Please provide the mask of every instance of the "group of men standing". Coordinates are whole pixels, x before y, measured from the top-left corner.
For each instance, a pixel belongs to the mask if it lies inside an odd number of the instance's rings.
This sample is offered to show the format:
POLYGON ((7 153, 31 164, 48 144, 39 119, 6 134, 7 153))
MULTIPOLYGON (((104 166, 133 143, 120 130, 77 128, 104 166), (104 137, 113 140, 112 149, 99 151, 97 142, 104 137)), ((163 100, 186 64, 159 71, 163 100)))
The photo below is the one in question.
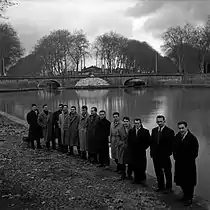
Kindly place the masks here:
POLYGON ((175 135, 174 131, 165 125, 165 118, 162 114, 156 117, 156 122, 158 126, 152 129, 151 136, 148 129, 144 128, 140 118, 134 119, 134 124, 132 127, 129 117, 124 117, 121 121, 119 112, 114 112, 112 122, 106 119, 106 113, 103 109, 97 113, 97 108, 92 106, 90 114, 88 112, 88 106, 81 106, 81 114, 78 114, 75 106, 71 106, 70 111, 67 105, 60 104, 58 110, 53 113, 49 111, 47 105, 43 105, 43 109, 41 113, 38 112, 37 106, 33 103, 31 111, 27 114, 27 119, 29 126, 29 137, 31 145, 34 150, 34 140, 37 140, 37 149, 41 148, 40 139, 43 138, 46 144, 46 148, 50 150, 50 141, 52 145, 52 149, 56 149, 56 138, 58 141, 58 150, 69 155, 75 155, 74 147, 77 147, 77 153, 81 158, 89 161, 94 164, 98 164, 97 167, 103 167, 108 168, 110 164, 109 149, 109 143, 111 143, 111 154, 112 158, 116 164, 116 171, 121 174, 120 180, 131 179, 133 183, 146 185, 146 177, 147 159, 146 150, 150 147, 150 153, 153 163, 158 185, 156 190, 157 192, 172 193, 172 169, 171 156, 173 155, 175 162, 175 171, 174 180, 176 184, 182 188, 184 196, 183 199, 187 205, 191 205, 196 184, 196 159, 198 155, 198 141, 194 135, 188 130, 186 122, 182 121, 178 123, 179 132, 175 135))

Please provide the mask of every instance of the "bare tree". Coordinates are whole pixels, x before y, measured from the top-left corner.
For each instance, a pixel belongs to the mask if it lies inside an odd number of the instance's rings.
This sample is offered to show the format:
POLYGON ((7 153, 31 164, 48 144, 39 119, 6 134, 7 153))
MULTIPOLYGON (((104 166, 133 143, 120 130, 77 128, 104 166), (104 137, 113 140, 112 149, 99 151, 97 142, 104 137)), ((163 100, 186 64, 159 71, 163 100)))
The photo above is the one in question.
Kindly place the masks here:
POLYGON ((19 38, 17 35, 16 31, 9 25, 5 23, 0 23, 0 56, 1 70, 2 68, 1 74, 5 74, 11 66, 15 64, 23 55, 24 54, 24 50, 21 45, 19 38))
POLYGON ((111 72, 115 69, 119 68, 123 66, 123 58, 124 60, 123 53, 123 49, 126 47, 128 39, 119 34, 116 33, 112 31, 99 36, 98 36, 93 44, 93 52, 96 59, 97 60, 96 63, 100 62, 100 66, 104 65, 107 68, 111 70, 111 72))
MULTIPOLYGON (((163 51, 169 56, 172 52, 174 56, 175 54, 176 63, 178 67, 180 73, 184 71, 184 45, 188 42, 187 35, 189 35, 184 28, 183 28, 179 26, 176 27, 172 27, 168 28, 166 32, 163 33, 162 37, 164 44, 161 46, 163 51)), ((188 25, 186 28, 188 29, 188 25)))
POLYGON ((4 13, 7 8, 12 6, 16 4, 13 0, 0 0, 0 18, 6 18, 4 15, 4 13))
POLYGON ((85 65, 85 58, 89 56, 90 56, 89 49, 90 44, 85 33, 84 34, 83 30, 75 30, 73 34, 72 35, 72 45, 69 49, 69 54, 70 54, 72 58, 75 63, 76 67, 76 71, 78 72, 80 63, 81 63, 81 70, 85 65))
POLYGON ((76 31, 73 33, 71 33, 67 30, 57 30, 50 33, 50 35, 42 37, 38 42, 34 49, 33 54, 36 54, 41 59, 42 59, 44 64, 43 69, 43 73, 47 75, 51 74, 54 75, 64 75, 71 71, 75 70, 78 71, 80 62, 83 60, 83 63, 85 63, 85 58, 88 54, 89 43, 87 39, 85 34, 81 31, 76 31))

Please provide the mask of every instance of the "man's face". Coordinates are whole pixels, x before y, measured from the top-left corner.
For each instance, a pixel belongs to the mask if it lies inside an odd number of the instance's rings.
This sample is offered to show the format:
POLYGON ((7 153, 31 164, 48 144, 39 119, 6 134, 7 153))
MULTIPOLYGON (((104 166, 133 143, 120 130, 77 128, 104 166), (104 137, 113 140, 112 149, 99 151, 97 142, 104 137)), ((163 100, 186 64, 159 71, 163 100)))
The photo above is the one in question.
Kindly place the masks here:
POLYGON ((67 113, 66 112, 68 111, 68 107, 66 106, 63 107, 63 112, 67 113))
POLYGON ((91 108, 91 115, 97 114, 96 113, 95 109, 91 108))
POLYGON ((162 118, 156 118, 156 123, 157 123, 159 127, 163 127, 165 124, 165 120, 162 118))
POLYGON ((141 121, 139 120, 135 120, 134 123, 135 126, 138 130, 141 126, 141 121))
POLYGON ((119 116, 117 115, 113 115, 113 120, 116 122, 120 121, 119 120, 119 116))
POLYGON ((106 116, 104 112, 100 112, 99 115, 100 119, 104 119, 106 116))
POLYGON ((128 121, 130 120, 124 119, 123 122, 124 126, 127 127, 128 127, 130 122, 128 121))
POLYGON ((86 114, 87 112, 87 110, 86 109, 82 109, 82 114, 86 114))
POLYGON ((48 111, 48 106, 44 106, 43 110, 46 111, 48 111))
POLYGON ((187 126, 186 128, 184 124, 179 124, 181 125, 178 125, 179 132, 183 135, 187 132, 187 126))
POLYGON ((76 111, 77 110, 73 107, 71 107, 71 113, 73 113, 73 115, 76 111))
POLYGON ((59 106, 59 110, 62 111, 63 110, 63 106, 59 106))
POLYGON ((37 108, 37 106, 32 106, 32 110, 35 111, 37 108))

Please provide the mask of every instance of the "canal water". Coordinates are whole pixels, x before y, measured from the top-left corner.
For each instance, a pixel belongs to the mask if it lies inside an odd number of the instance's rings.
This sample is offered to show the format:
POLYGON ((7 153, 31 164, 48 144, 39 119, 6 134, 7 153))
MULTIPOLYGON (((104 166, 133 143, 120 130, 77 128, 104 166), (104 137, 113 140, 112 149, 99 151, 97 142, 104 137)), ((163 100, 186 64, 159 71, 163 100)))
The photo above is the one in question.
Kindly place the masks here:
MULTIPOLYGON (((185 120, 189 123, 189 128, 197 137, 200 143, 199 158, 197 159, 198 169, 198 185, 196 189, 196 195, 203 197, 205 199, 210 200, 210 117, 210 89, 198 89, 194 88, 190 89, 179 88, 175 89, 154 89, 151 88, 147 89, 118 89, 96 90, 67 90, 51 92, 43 91, 15 93, 0 93, 0 110, 24 119, 32 103, 36 103, 40 108, 45 103, 47 103, 51 110, 56 110, 59 103, 64 103, 70 106, 75 105, 80 111, 80 107, 85 104, 89 107, 96 106, 100 110, 107 110, 107 119, 112 120, 112 113, 116 111, 120 112, 121 117, 128 116, 132 119, 136 117, 141 117, 143 121, 144 126, 150 130, 156 125, 155 120, 156 115, 161 114, 165 115, 167 121, 167 125, 174 129, 177 133, 177 121, 181 120, 185 120)), ((148 173, 154 176, 153 166, 150 158, 148 154, 148 173)))

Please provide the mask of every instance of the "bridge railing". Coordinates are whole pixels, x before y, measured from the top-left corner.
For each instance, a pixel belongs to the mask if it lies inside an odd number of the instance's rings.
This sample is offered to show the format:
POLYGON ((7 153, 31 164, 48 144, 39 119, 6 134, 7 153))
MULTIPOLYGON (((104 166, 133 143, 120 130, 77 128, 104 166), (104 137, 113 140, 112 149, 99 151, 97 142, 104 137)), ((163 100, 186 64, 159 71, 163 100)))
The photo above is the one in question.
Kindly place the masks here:
MULTIPOLYGON (((84 78, 89 77, 92 75, 90 74, 84 74, 79 73, 79 74, 64 75, 46 76, 9 76, 0 76, 0 80, 23 80, 27 79, 31 80, 42 79, 65 79, 84 78)), ((109 77, 133 77, 146 76, 150 77, 151 76, 181 76, 184 74, 176 73, 164 73, 160 74, 152 73, 136 73, 130 74, 132 73, 126 74, 115 73, 113 74, 103 74, 105 73, 95 74, 96 73, 92 74, 96 77, 102 77, 100 78, 109 77)), ((193 74, 192 76, 194 76, 193 74)))

